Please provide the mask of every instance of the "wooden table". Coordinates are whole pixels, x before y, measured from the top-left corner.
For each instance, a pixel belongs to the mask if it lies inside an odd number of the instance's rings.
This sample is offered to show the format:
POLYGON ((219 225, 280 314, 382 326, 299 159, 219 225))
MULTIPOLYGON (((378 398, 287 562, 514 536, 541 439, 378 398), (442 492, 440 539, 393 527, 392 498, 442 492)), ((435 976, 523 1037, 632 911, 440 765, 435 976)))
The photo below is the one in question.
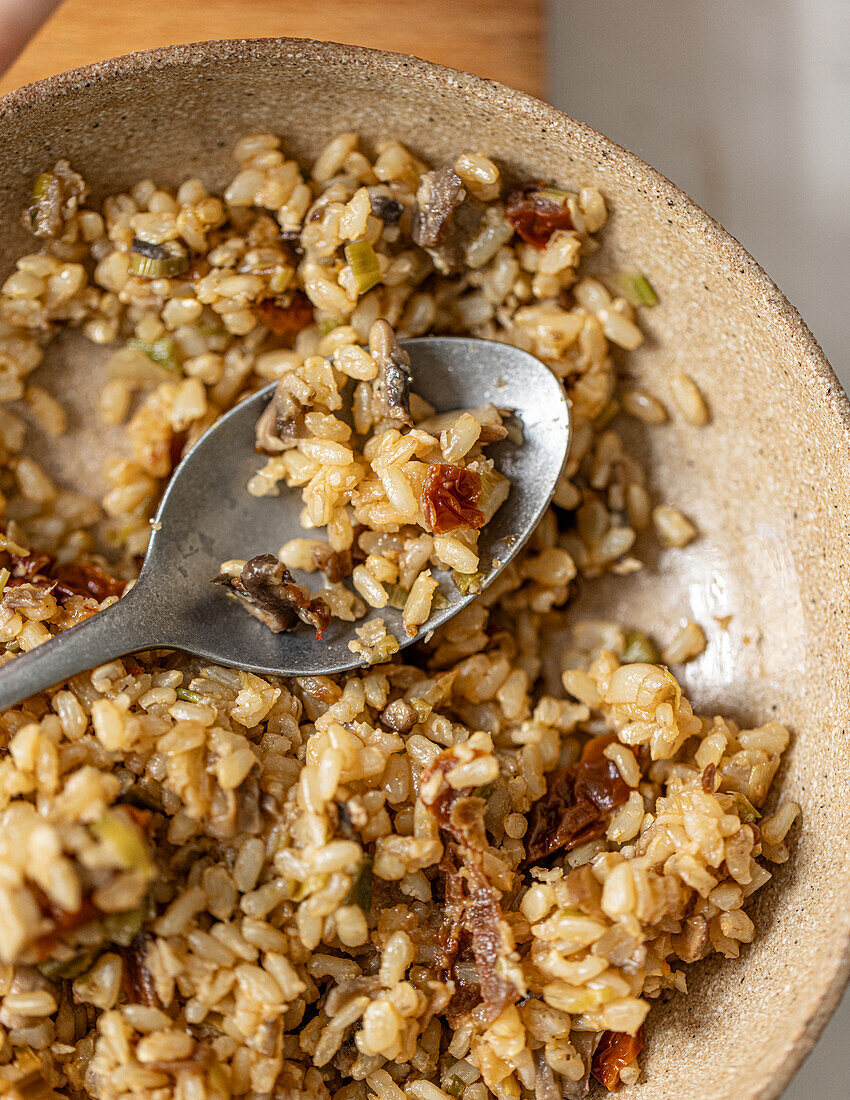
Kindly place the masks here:
POLYGON ((333 40, 408 53, 487 76, 538 95, 543 92, 543 0, 321 0, 303 4, 297 0, 66 0, 0 81, 0 94, 56 72, 139 49, 209 39, 286 36, 333 40))

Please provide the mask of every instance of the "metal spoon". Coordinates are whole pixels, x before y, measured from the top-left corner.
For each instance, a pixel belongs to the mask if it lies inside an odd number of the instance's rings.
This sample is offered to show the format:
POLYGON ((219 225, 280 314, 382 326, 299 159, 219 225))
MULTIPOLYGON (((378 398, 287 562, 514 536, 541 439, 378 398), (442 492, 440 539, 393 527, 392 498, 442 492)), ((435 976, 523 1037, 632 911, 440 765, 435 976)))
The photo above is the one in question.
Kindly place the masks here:
MULTIPOLYGON (((303 531, 298 520, 302 505, 299 491, 283 489, 278 497, 252 498, 245 486, 262 461, 254 451, 254 425, 274 390, 274 383, 258 391, 220 418, 195 444, 176 469, 159 506, 145 560, 137 582, 119 602, 0 668, 0 711, 37 692, 114 658, 152 648, 174 648, 220 663, 264 674, 313 675, 341 673, 364 662, 347 648, 356 625, 334 619, 319 642, 304 624, 289 633, 274 634, 211 581, 223 561, 273 551, 303 531)), ((491 403, 514 410, 523 432, 522 446, 507 439, 489 446, 487 453, 511 482, 509 497, 480 535, 481 567, 487 586, 500 574, 530 536, 552 498, 567 452, 570 434, 569 408, 561 384, 545 365, 531 355, 507 344, 466 338, 426 337, 402 341, 412 360, 413 389, 441 412, 491 403)), ((459 593, 448 573, 435 573, 447 604, 433 614, 416 637, 408 638, 401 624, 401 613, 388 607, 368 614, 367 618, 382 617, 403 647, 425 636, 465 607, 476 595, 459 593)))

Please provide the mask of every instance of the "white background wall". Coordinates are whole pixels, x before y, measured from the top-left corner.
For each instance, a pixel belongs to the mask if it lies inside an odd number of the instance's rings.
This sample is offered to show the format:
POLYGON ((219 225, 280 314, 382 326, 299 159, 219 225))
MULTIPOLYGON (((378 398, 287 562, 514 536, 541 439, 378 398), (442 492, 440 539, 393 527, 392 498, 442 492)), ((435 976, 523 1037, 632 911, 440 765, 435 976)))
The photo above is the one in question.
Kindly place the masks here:
POLYGON ((550 0, 548 46, 550 97, 556 105, 634 151, 684 189, 746 246, 801 312, 846 384, 850 384, 848 297, 850 273, 850 2, 837 0, 550 0))
MULTIPOLYGON (((554 104, 632 150, 678 184, 746 246, 798 308, 848 389, 850 380, 850 0, 549 0, 548 43, 549 97, 554 104)), ((850 996, 846 998, 820 1043, 787 1092, 784 1100, 846 1100, 850 1094, 850 996)))

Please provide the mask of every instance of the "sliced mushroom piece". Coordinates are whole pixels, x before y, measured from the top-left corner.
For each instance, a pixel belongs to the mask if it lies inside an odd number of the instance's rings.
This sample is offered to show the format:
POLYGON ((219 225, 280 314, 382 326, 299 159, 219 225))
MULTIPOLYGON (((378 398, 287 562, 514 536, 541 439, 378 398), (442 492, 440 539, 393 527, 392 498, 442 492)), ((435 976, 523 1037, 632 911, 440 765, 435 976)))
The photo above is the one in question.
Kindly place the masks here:
POLYGON ((412 233, 413 241, 427 251, 439 271, 445 274, 455 274, 463 268, 465 259, 465 246, 469 244, 485 210, 484 204, 469 196, 459 176, 449 167, 423 174, 417 191, 412 233))
POLYGON ((405 426, 411 427, 413 422, 410 413, 411 364, 409 355, 401 348, 393 330, 386 320, 378 319, 371 327, 369 334, 370 352, 378 366, 378 375, 372 385, 373 393, 373 409, 380 419, 388 421, 395 427, 405 426))
POLYGON ((255 449, 259 452, 269 454, 277 454, 292 447, 298 439, 305 438, 308 434, 304 420, 304 411, 302 405, 284 386, 282 381, 277 387, 273 397, 257 421, 255 428, 255 449))
POLYGON ((274 555, 264 554, 255 557, 246 562, 238 576, 221 574, 214 582, 229 587, 243 603, 246 609, 274 632, 279 633, 292 629, 299 620, 315 628, 318 640, 330 622, 330 612, 326 604, 320 599, 310 600, 301 587, 297 585, 288 570, 274 555))
POLYGON ((318 570, 322 573, 331 584, 337 584, 352 573, 353 566, 352 554, 350 550, 334 551, 329 545, 321 543, 312 547, 311 557, 318 570))
POLYGON ((404 211, 404 205, 397 199, 391 195, 388 187, 377 185, 368 188, 368 191, 372 213, 388 226, 393 226, 398 223, 404 211))

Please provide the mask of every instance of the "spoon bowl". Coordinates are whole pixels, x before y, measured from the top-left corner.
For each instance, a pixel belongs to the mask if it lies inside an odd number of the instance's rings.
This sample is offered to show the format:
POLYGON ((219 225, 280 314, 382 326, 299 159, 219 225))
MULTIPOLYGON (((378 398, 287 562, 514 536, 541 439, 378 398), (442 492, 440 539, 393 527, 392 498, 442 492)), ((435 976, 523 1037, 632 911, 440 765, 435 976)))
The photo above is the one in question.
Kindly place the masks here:
MULTIPOLYGON (((0 710, 88 668, 126 654, 152 648, 176 648, 212 661, 258 673, 299 676, 336 674, 363 664, 363 658, 348 649, 355 627, 379 617, 405 648, 461 611, 478 593, 461 594, 448 571, 434 571, 444 601, 414 637, 405 634, 398 609, 372 610, 356 624, 333 620, 319 641, 303 623, 290 632, 275 634, 251 615, 222 588, 211 583, 223 562, 275 551, 288 539, 305 533, 299 522, 302 505, 299 491, 283 489, 279 496, 252 497, 246 484, 262 462, 254 450, 255 424, 277 386, 274 382, 244 400, 213 424, 181 460, 160 503, 142 570, 132 589, 116 604, 0 669, 0 710)), ((508 344, 458 337, 425 337, 401 341, 411 358, 414 389, 440 413, 489 403, 511 410, 523 437, 521 444, 507 438, 489 447, 488 454, 511 483, 509 496, 479 537, 483 589, 495 580, 527 541, 551 500, 567 454, 570 434, 569 408, 560 382, 538 358, 508 344)))

